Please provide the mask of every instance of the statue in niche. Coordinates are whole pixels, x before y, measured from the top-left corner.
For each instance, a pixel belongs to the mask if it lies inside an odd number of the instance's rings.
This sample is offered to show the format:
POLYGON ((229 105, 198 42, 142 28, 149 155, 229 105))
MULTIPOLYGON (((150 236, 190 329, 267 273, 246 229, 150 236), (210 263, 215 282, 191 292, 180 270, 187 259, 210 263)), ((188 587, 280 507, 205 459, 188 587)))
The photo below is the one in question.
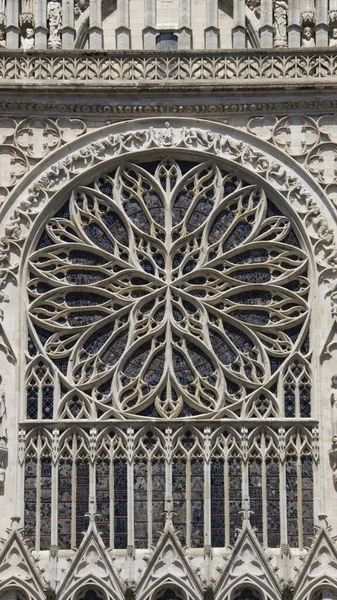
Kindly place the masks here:
POLYGON ((331 409, 332 431, 332 440, 330 454, 330 462, 333 473, 333 480, 334 486, 337 491, 337 375, 333 375, 331 379, 331 392, 330 399, 331 409))
POLYGON ((35 37, 34 30, 31 28, 27 28, 25 37, 21 35, 21 47, 25 50, 27 50, 34 49, 35 43, 35 37))
POLYGON ((287 47, 287 15, 288 7, 287 3, 283 0, 275 0, 274 5, 274 27, 275 31, 274 46, 277 47, 287 47))
POLYGON ((5 48, 6 46, 5 34, 3 30, 4 29, 0 29, 0 48, 5 48))
POLYGON ((302 38, 302 47, 314 47, 315 45, 314 33, 312 28, 308 26, 307 26, 303 29, 302 38))
POLYGON ((7 435, 7 420, 6 401, 5 388, 2 381, 2 377, 0 375, 0 486, 4 483, 5 477, 5 470, 4 459, 8 456, 7 435))
POLYGON ((62 10, 61 3, 57 0, 51 0, 48 4, 48 11, 47 15, 48 19, 49 34, 48 43, 48 48, 53 49, 58 49, 62 47, 60 29, 61 31, 62 19, 62 10))
POLYGON ((75 4, 74 9, 75 18, 78 18, 86 11, 89 6, 89 0, 76 0, 75 4))
POLYGON ((337 28, 333 28, 331 35, 330 41, 329 42, 329 46, 332 47, 337 47, 337 28))

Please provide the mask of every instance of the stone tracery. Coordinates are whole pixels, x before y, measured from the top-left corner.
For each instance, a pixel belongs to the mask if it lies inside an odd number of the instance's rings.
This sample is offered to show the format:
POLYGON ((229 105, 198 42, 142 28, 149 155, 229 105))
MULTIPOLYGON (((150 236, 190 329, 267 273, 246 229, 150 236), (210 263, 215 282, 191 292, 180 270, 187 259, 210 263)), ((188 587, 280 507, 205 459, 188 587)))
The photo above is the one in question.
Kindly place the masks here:
POLYGON ((170 417, 221 413, 232 417, 242 413, 242 401, 254 390, 274 382, 273 375, 281 365, 304 341, 302 330, 308 313, 307 259, 289 222, 266 196, 262 189, 207 163, 195 166, 173 161, 163 161, 153 166, 122 165, 115 173, 98 178, 93 186, 76 190, 71 199, 48 223, 35 252, 31 257, 30 311, 39 346, 74 388, 95 400, 101 413, 112 407, 122 415, 134 414, 170 417))

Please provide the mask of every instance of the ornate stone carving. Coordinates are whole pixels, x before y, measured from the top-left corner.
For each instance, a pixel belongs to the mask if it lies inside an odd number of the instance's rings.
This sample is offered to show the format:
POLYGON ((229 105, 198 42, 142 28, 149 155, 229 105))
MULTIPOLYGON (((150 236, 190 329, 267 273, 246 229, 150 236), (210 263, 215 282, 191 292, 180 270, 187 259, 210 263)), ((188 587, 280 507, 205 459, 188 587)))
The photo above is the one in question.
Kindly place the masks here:
POLYGON ((315 42, 314 31, 310 26, 306 26, 303 30, 302 37, 302 47, 306 47, 311 48, 315 46, 315 42))
POLYGON ((25 36, 21 36, 21 48, 25 50, 30 50, 34 48, 35 44, 35 37, 34 30, 30 27, 28 27, 25 32, 25 36))
POLYGON ((287 47, 287 30, 288 10, 288 6, 286 2, 282 0, 274 0, 274 27, 275 31, 274 44, 275 47, 287 47))
POLYGON ((61 40, 62 11, 62 7, 59 0, 49 0, 47 12, 48 20, 49 35, 48 42, 48 48, 55 49, 61 48, 62 45, 61 40))
POLYGON ((13 81, 48 81, 49 86, 52 82, 67 81, 115 82, 118 87, 121 81, 131 84, 144 81, 150 90, 152 84, 175 82, 186 82, 191 89, 198 87, 202 81, 211 83, 215 80, 235 85, 235 79, 256 83, 284 79, 284 86, 291 85, 294 80, 302 81, 307 80, 325 81, 336 76, 337 71, 334 50, 327 48, 324 52, 320 49, 300 53, 294 50, 289 50, 282 56, 276 53, 267 53, 257 50, 243 56, 235 51, 221 54, 209 52, 200 54, 188 54, 167 56, 149 53, 125 56, 117 56, 112 53, 105 53, 101 56, 88 52, 84 55, 76 56, 55 53, 49 57, 39 54, 31 56, 21 55, 17 50, 9 62, 0 60, 0 80, 13 81))
POLYGON ((319 131, 317 125, 313 119, 300 116, 290 116, 282 119, 277 123, 273 130, 273 138, 277 145, 281 147, 286 153, 294 157, 306 155, 317 143, 319 140, 319 131))
POLYGON ((75 3, 74 10, 75 18, 77 19, 86 11, 89 6, 89 0, 76 0, 75 3))
POLYGON ((261 4, 260 0, 246 0, 246 4, 249 9, 253 11, 254 15, 259 19, 261 15, 261 4))

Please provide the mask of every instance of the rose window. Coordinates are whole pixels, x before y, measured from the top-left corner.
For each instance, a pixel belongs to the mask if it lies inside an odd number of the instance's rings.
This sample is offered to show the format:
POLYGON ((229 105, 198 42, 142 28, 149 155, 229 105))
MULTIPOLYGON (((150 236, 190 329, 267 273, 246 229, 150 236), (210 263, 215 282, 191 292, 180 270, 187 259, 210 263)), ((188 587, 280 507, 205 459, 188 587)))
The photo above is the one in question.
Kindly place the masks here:
POLYGON ((166 418, 211 415, 232 418, 240 416, 243 404, 258 391, 274 390, 282 367, 303 344, 306 336, 308 309, 307 257, 289 220, 258 184, 251 183, 210 163, 197 164, 164 160, 141 165, 124 164, 111 173, 99 177, 91 185, 75 188, 70 198, 48 222, 30 259, 30 333, 38 350, 59 377, 61 398, 71 398, 72 405, 85 402, 93 406, 98 418, 125 417, 135 415, 166 418))

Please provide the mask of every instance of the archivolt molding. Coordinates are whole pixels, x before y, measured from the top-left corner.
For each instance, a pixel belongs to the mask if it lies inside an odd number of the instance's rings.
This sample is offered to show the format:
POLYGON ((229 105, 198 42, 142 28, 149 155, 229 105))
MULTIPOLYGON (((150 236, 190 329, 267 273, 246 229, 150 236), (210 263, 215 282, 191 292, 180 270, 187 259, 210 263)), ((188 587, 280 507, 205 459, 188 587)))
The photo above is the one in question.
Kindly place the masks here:
POLYGON ((310 177, 293 161, 264 142, 228 126, 192 120, 176 119, 168 123, 162 119, 152 120, 138 120, 133 123, 117 124, 98 131, 68 145, 68 154, 61 150, 44 160, 25 178, 19 183, 4 208, 3 233, 0 243, 0 282, 3 288, 11 277, 16 275, 23 246, 30 234, 32 225, 47 203, 77 178, 83 180, 89 169, 98 171, 98 166, 116 158, 158 149, 178 152, 189 151, 224 159, 235 164, 241 169, 252 171, 283 196, 302 221, 312 242, 313 250, 320 270, 329 268, 334 270, 337 265, 337 251, 334 239, 334 233, 320 207, 321 193, 310 177))

